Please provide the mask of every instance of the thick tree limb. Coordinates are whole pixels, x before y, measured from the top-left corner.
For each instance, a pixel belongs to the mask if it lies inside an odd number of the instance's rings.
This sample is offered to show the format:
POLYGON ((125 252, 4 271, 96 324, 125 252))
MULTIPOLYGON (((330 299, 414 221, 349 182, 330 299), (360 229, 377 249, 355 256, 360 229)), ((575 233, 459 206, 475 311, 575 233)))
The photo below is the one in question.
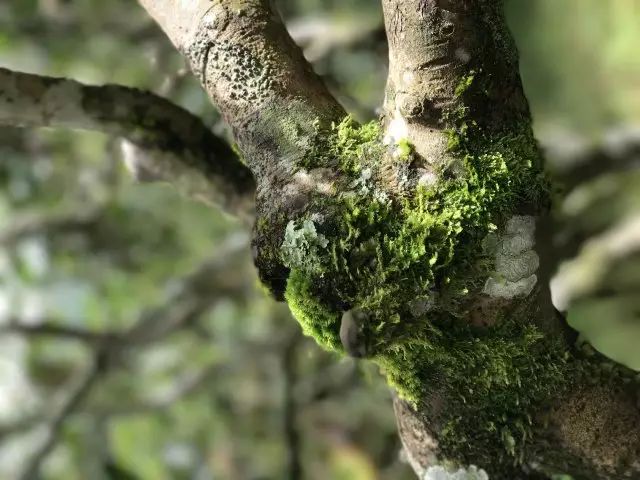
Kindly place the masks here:
MULTIPOLYGON (((176 2, 169 0, 139 0, 187 58, 209 94, 231 125, 258 183, 258 231, 254 243, 258 269, 278 294, 285 286, 289 272, 282 264, 283 227, 306 214, 307 228, 291 232, 294 251, 301 235, 304 244, 288 262, 298 275, 289 278, 289 300, 307 329, 333 349, 348 348, 336 331, 361 303, 371 310, 358 316, 362 325, 352 325, 365 354, 369 345, 389 376, 418 407, 399 399, 396 405, 403 442, 416 472, 425 479, 436 461, 483 466, 494 479, 538 478, 556 473, 570 473, 577 479, 636 478, 640 473, 636 459, 640 450, 640 418, 635 387, 624 369, 613 368, 594 385, 590 376, 598 375, 601 358, 584 356, 573 344, 575 337, 551 305, 548 284, 550 235, 545 222, 547 192, 527 104, 518 73, 517 54, 503 18, 500 0, 382 0, 390 49, 390 68, 385 105, 386 143, 398 147, 382 153, 371 146, 376 140, 353 139, 358 159, 343 153, 356 172, 347 173, 348 167, 314 163, 308 156, 317 142, 318 128, 342 117, 342 111, 308 67, 266 0, 176 2), (337 192, 322 196, 317 187, 328 182, 337 192), (340 203, 341 195, 354 199, 354 204, 340 203), (365 184, 364 193, 355 191, 354 184, 365 184), (415 304, 413 290, 424 297, 415 304), (315 229, 314 214, 323 230, 315 229), (332 255, 321 252, 328 244, 332 255)), ((344 137, 359 133, 353 125, 344 137)))
POLYGON ((483 98, 480 104, 472 106, 476 120, 488 126, 500 126, 503 122, 518 121, 523 114, 528 114, 528 107, 519 79, 515 47, 502 19, 501 2, 492 0, 382 0, 389 47, 389 73, 384 106, 387 124, 387 136, 393 139, 407 135, 415 145, 416 151, 429 163, 439 163, 449 158, 444 113, 455 109, 461 101, 457 94, 465 78, 489 69, 494 80, 487 91, 488 100, 483 98))
POLYGON ((258 184, 256 203, 259 232, 254 239, 254 257, 262 279, 280 299, 287 273, 285 268, 269 252, 280 245, 287 220, 304 208, 315 185, 301 166, 317 144, 318 130, 342 119, 345 113, 311 68, 287 32, 270 0, 209 1, 177 2, 173 0, 138 0, 141 4, 160 25, 173 43, 187 58, 194 73, 233 129, 234 135, 258 184))
MULTIPOLYGON (((489 460, 488 448, 484 454, 472 454, 482 433, 471 428, 457 434, 468 444, 455 454, 445 446, 450 410, 458 395, 469 398, 480 392, 465 392, 464 381, 456 394, 435 385, 425 385, 426 391, 417 408, 398 398, 395 402, 400 434, 412 465, 419 476, 429 478, 429 470, 445 458, 458 464, 473 463, 487 470, 490 478, 541 478, 556 473, 568 473, 577 479, 605 479, 636 478, 640 477, 640 465, 634 460, 640 452, 640 409, 637 404, 637 385, 629 384, 630 374, 601 378, 594 383, 579 368, 591 371, 598 358, 585 359, 573 344, 574 338, 562 318, 554 313, 548 287, 550 268, 550 237, 543 205, 513 204, 513 214, 530 218, 537 232, 530 255, 535 256, 535 287, 524 294, 511 295, 486 286, 469 305, 466 320, 486 330, 494 322, 515 318, 523 324, 532 324, 547 338, 562 345, 575 373, 565 379, 571 391, 557 391, 530 416, 531 432, 520 439, 506 436, 507 447, 522 441, 522 457, 512 460, 517 469, 505 465, 496 472, 497 460, 489 460)), ((455 166, 456 156, 450 140, 485 142, 499 142, 511 135, 530 137, 530 116, 518 74, 517 53, 505 24, 500 0, 383 0, 386 30, 389 39, 390 67, 385 104, 387 142, 407 139, 414 147, 426 175, 436 179, 444 167, 454 176, 463 171, 455 166), (456 115, 465 122, 451 129, 456 115), (472 140, 465 136, 467 127, 476 133, 472 140), (468 90, 473 83, 478 90, 468 90)), ((472 413, 463 409, 459 414, 462 421, 473 425, 472 413)), ((520 392, 514 377, 513 394, 524 399, 528 392, 520 392)), ((496 256, 496 268, 503 259, 496 256)))
POLYGON ((117 85, 87 86, 72 80, 15 72, 0 67, 0 124, 29 127, 59 127, 99 131, 124 137, 125 162, 134 166, 140 179, 168 181, 186 193, 223 208, 234 215, 251 216, 254 184, 250 173, 227 144, 216 136, 195 116, 165 99, 148 92, 117 85))
POLYGON ((314 134, 312 124, 314 120, 330 121, 343 114, 342 110, 310 67, 287 32, 280 18, 267 0, 242 0, 237 2, 213 1, 176 2, 171 0, 140 0, 141 5, 153 16, 177 48, 188 58, 192 70, 232 127, 250 167, 260 182, 263 177, 274 175, 280 168, 290 175, 296 159, 305 156, 304 139, 314 134))

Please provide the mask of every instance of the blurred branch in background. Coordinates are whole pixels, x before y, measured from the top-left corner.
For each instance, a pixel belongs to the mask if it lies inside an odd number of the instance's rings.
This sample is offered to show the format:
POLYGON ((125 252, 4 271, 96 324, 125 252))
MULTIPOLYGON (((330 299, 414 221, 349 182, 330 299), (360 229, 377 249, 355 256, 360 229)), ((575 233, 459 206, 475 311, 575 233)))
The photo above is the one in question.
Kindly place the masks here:
POLYGON ((576 134, 571 135, 558 131, 544 141, 553 176, 560 188, 557 197, 554 224, 554 254, 556 258, 556 274, 551 283, 554 304, 567 315, 569 323, 581 333, 582 339, 615 360, 640 371, 640 356, 637 349, 637 340, 640 336, 640 301, 637 293, 640 283, 640 127, 630 124, 609 129, 601 134, 602 140, 595 141, 576 134))
POLYGON ((36 480, 40 475, 39 471, 42 463, 53 448, 58 439, 61 430, 65 422, 81 405, 90 393, 94 385, 99 379, 106 369, 106 360, 103 356, 105 351, 98 349, 94 359, 90 366, 75 380, 75 384, 68 388, 67 398, 63 401, 56 411, 47 422, 45 426, 46 432, 43 440, 41 444, 26 463, 27 466, 25 470, 18 478, 21 480, 36 480))
POLYGON ((0 234, 0 248, 4 248, 9 247, 28 237, 40 234, 54 235, 60 233, 82 230, 86 229, 95 224, 101 216, 102 210, 101 206, 88 206, 78 205, 77 207, 68 211, 60 212, 34 212, 20 215, 12 219, 10 224, 6 226, 0 234))
POLYGON ((294 40, 303 48, 306 59, 311 62, 317 62, 324 59, 337 50, 361 48, 368 48, 373 44, 386 42, 384 26, 381 18, 370 16, 357 16, 353 14, 346 18, 336 18, 314 15, 301 18, 293 18, 287 21, 287 29, 294 40))
POLYGON ((171 183, 184 192, 234 214, 247 218, 251 217, 254 186, 251 174, 226 142, 216 136, 194 115, 165 99, 149 92, 117 85, 87 86, 72 80, 33 75, 0 68, 0 124, 27 127, 52 127, 95 130, 123 137, 124 161, 138 181, 163 181, 171 183))
MULTIPOLYGON (((163 305, 145 310, 127 331, 98 333, 55 325, 51 323, 25 326, 14 320, 1 329, 6 333, 17 333, 28 336, 39 335, 59 337, 87 342, 94 352, 92 366, 75 381, 76 387, 68 387, 68 397, 46 425, 46 435, 40 446, 33 454, 20 478, 24 480, 30 480, 37 477, 41 464, 56 443, 61 427, 68 417, 76 412, 87 397, 100 376, 104 375, 121 361, 124 349, 160 341, 170 334, 196 320, 221 298, 242 291, 241 285, 245 279, 238 268, 233 275, 233 263, 238 264, 238 254, 247 247, 247 235, 234 235, 225 242, 213 258, 203 263, 199 268, 177 283, 174 294, 169 296, 163 305)), ((185 379, 187 384, 177 384, 174 391, 155 401, 156 408, 166 405, 195 389, 202 382, 210 378, 213 371, 209 368, 194 378, 185 379)), ((123 404, 118 408, 127 408, 123 404)))
POLYGON ((323 14, 293 17, 286 21, 288 31, 298 45, 302 47, 306 59, 313 64, 331 92, 351 114, 364 122, 379 116, 378 109, 382 101, 380 97, 386 76, 387 51, 386 36, 381 15, 354 11, 330 16, 323 14), (372 99, 369 90, 371 82, 378 88, 372 99), (354 73, 346 71, 345 65, 351 65, 354 73), (365 82, 364 78, 367 75, 371 75, 365 82))

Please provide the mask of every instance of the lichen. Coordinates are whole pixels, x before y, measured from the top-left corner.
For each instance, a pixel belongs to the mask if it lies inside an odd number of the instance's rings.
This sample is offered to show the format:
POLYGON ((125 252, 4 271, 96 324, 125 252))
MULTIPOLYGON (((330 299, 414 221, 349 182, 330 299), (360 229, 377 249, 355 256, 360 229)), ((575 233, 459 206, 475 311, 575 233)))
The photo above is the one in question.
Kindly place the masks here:
POLYGON ((318 274, 322 275, 323 271, 319 260, 322 250, 327 247, 328 242, 325 236, 317 232, 313 220, 306 219, 298 228, 293 220, 289 222, 285 230, 285 236, 281 248, 281 255, 284 265, 290 267, 295 266, 303 271, 308 275, 318 274))
POLYGON ((448 470, 441 466, 433 466, 428 468, 422 477, 422 480, 489 480, 489 477, 483 469, 478 469, 476 466, 472 465, 468 468, 461 468, 453 472, 448 470))
MULTIPOLYGON (((531 434, 531 410, 564 386, 568 368, 563 349, 545 338, 524 318, 505 317, 482 331, 464 321, 471 297, 480 294, 495 264, 495 254, 483 250, 483 242, 490 233, 510 234, 508 220, 523 205, 538 205, 546 201, 547 187, 535 141, 527 121, 498 132, 487 132, 466 117, 468 112, 462 101, 447 116, 450 154, 458 160, 462 170, 453 176, 446 165, 439 168, 436 181, 426 185, 416 181, 410 195, 397 195, 385 188, 383 167, 397 147, 397 142, 385 146, 377 121, 360 126, 349 117, 328 131, 318 131, 318 143, 304 163, 305 168, 335 168, 347 180, 335 195, 315 199, 297 225, 301 225, 322 211, 323 222, 314 225, 313 235, 322 235, 322 249, 302 244, 298 254, 291 230, 282 243, 290 273, 285 296, 304 331, 328 349, 342 351, 339 335, 339 318, 344 311, 357 307, 368 314, 363 330, 372 357, 402 397, 418 405, 428 388, 442 391, 450 402, 441 421, 444 426, 440 439, 442 450, 453 458, 472 461, 483 455, 509 465, 518 461, 531 434)), ((457 95, 463 96, 474 82, 472 75, 464 79, 457 95)), ((403 146, 406 156, 412 155, 409 143, 403 146)))

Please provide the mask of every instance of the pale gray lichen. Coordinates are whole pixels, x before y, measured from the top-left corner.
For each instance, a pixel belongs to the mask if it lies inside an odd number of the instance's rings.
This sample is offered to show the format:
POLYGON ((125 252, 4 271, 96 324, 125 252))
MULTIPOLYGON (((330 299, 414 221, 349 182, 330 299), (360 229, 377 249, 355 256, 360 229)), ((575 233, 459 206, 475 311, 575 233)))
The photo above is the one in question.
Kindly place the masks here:
POLYGON ((327 248, 328 242, 325 236, 317 232, 313 221, 308 219, 303 221, 299 227, 295 227, 297 222, 289 221, 286 227, 284 238, 281 248, 282 259, 286 267, 302 270, 310 274, 318 274, 322 275, 322 271, 320 263, 320 250, 327 248))
POLYGON ((495 253, 495 271, 487 280, 484 286, 483 293, 492 297, 509 298, 528 295, 533 289, 537 282, 536 272, 539 266, 539 257, 533 248, 535 244, 535 219, 531 216, 514 216, 506 222, 503 234, 499 236, 493 233, 489 234, 485 240, 483 245, 486 251, 495 253))
POLYGON ((409 302, 409 308, 410 312, 414 317, 418 318, 424 315, 433 309, 436 305, 436 296, 435 292, 431 292, 427 295, 422 295, 409 302))
POLYGON ((449 471, 442 466, 432 466, 427 469, 422 476, 422 480, 489 480, 488 474, 482 469, 480 469, 473 465, 472 465, 467 468, 461 468, 453 472, 449 471))

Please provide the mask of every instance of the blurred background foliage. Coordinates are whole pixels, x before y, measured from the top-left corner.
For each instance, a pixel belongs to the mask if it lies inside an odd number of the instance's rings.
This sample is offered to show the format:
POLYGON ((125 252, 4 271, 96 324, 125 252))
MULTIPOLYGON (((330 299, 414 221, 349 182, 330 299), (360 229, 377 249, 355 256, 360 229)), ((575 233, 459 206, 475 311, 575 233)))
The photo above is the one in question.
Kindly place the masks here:
MULTIPOLYGON (((246 235, 237 223, 160 185, 135 185, 121 167, 118 139, 92 133, 1 128, 0 139, 0 478, 21 478, 38 464, 44 479, 296 479, 380 480, 414 478, 400 454, 389 393, 373 367, 327 354, 303 337, 284 306, 274 304, 260 289, 250 263, 246 235)), ((557 180, 556 233, 559 273, 554 281, 554 299, 587 340, 613 358, 640 369, 640 301, 637 294, 640 283, 640 141, 640 0, 506 0, 507 13, 521 53, 521 71, 534 116, 536 131, 549 155, 549 169, 557 180)), ((228 135, 226 127, 168 41, 133 0, 8 0, 0 3, 0 65, 19 70, 74 78, 89 83, 118 83, 152 90, 168 97, 202 117, 218 134, 228 135)), ((386 73, 386 49, 378 1, 367 0, 279 0, 288 27, 318 71, 347 108, 362 120, 376 117, 383 98, 386 73)))

